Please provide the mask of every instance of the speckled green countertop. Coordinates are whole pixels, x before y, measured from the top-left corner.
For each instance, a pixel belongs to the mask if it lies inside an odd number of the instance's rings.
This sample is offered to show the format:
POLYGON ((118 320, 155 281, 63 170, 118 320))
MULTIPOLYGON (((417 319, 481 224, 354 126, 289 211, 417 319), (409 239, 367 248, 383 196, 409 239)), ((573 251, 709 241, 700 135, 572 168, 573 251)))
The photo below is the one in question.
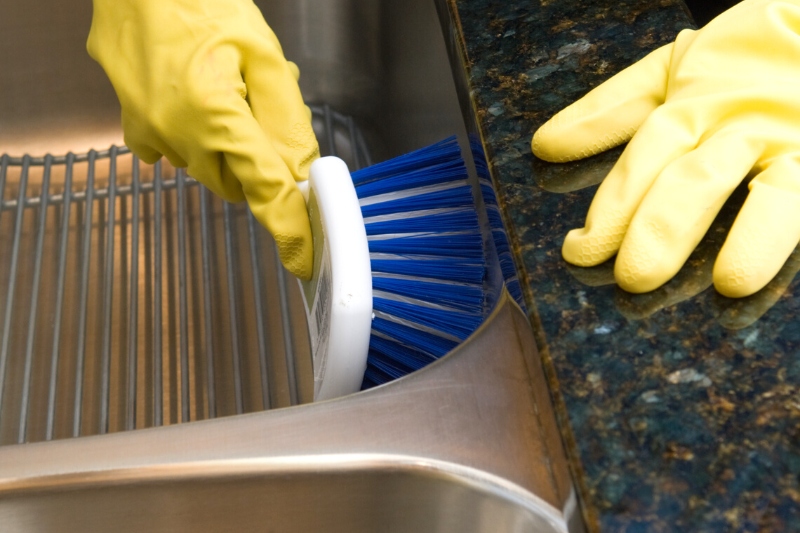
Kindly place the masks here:
POLYGON ((588 525, 594 531, 800 531, 800 287, 792 280, 800 265, 800 254, 795 254, 773 283, 755 296, 739 301, 722 298, 711 287, 711 265, 745 191, 738 191, 685 269, 665 287, 651 294, 632 296, 611 284, 611 264, 589 269, 570 268, 560 257, 560 247, 567 230, 581 226, 596 186, 619 154, 619 150, 574 164, 554 165, 535 160, 528 149, 533 130, 550 116, 612 74, 675 37, 678 31, 693 24, 680 0, 450 0, 455 3, 466 53, 471 95, 520 266, 529 311, 548 370, 588 525))

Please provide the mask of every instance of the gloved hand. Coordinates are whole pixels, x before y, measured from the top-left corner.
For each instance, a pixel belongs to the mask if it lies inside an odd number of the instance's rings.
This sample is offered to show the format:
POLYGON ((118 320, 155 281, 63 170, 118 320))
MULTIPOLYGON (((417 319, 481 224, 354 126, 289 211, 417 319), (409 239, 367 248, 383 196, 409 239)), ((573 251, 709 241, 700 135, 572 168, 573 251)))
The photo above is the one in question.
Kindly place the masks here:
POLYGON ((284 58, 279 42, 251 0, 94 0, 93 20, 87 44, 88 53, 103 66, 113 85, 122 106, 122 121, 126 145, 144 161, 152 164, 163 155, 176 167, 188 167, 188 173, 228 202, 247 200, 254 215, 274 236, 284 266, 299 278, 311 277, 312 249, 310 225, 304 200, 295 183, 307 179, 310 163, 318 157, 318 145, 297 84, 298 68, 284 58))
POLYGON ((750 191, 714 264, 713 283, 721 294, 738 298, 758 291, 772 279, 800 241, 800 0, 747 0, 725 12, 699 31, 683 30, 675 42, 657 50, 588 93, 585 97, 555 115, 534 134, 531 147, 535 155, 550 162, 564 162, 589 156, 630 140, 620 159, 598 189, 582 229, 569 231, 561 253, 568 262, 581 266, 598 265, 616 254, 615 277, 621 288, 634 293, 654 290, 675 275, 700 241, 727 198, 744 178, 751 175, 750 191))

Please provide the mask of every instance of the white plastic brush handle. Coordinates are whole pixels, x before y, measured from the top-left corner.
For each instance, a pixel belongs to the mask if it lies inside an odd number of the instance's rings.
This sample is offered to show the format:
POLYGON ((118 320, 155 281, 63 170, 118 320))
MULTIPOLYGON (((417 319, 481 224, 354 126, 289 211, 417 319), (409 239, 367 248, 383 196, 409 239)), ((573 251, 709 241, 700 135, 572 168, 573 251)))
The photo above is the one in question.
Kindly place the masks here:
POLYGON ((311 218, 315 258, 313 279, 307 282, 301 281, 310 333, 314 367, 315 401, 334 398, 359 391, 366 367, 372 317, 372 279, 367 237, 359 202, 346 164, 337 157, 323 157, 314 162, 310 168, 309 191, 305 192, 311 218))

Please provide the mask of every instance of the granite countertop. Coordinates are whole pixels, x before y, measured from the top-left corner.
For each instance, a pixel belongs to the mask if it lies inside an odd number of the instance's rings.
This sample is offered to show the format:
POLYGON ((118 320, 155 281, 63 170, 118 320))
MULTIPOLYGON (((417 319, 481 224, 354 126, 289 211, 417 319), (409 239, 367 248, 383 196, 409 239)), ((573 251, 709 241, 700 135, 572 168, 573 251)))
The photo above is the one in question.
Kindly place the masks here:
POLYGON ((729 300, 715 293, 711 284, 712 263, 746 190, 738 190, 688 264, 669 284, 651 294, 629 295, 614 286, 611 263, 586 270, 566 265, 559 253, 566 231, 581 226, 596 186, 619 155, 619 149, 574 164, 554 165, 535 160, 528 147, 535 127, 599 83, 694 24, 681 0, 454 0, 467 57, 468 80, 481 131, 517 258, 529 313, 546 366, 589 530, 602 531, 800 531, 800 294, 800 288, 793 280, 800 265, 800 253, 796 252, 776 279, 760 293, 742 300, 729 300))

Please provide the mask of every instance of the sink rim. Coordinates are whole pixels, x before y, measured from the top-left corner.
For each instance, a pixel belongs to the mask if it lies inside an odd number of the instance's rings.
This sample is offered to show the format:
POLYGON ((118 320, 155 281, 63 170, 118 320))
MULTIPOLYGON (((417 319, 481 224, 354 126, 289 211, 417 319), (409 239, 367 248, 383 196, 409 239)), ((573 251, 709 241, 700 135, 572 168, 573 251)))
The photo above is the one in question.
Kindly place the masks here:
POLYGON ((64 492, 153 483, 179 483, 261 477, 270 478, 285 478, 292 475, 309 476, 325 476, 346 474, 393 473, 409 474, 440 481, 446 481, 521 509, 550 527, 555 532, 566 532, 562 513, 538 496, 518 485, 503 478, 479 469, 441 460, 409 455, 373 453, 335 453, 306 455, 194 461, 123 468, 104 469, 0 479, 0 506, 4 500, 64 492))

